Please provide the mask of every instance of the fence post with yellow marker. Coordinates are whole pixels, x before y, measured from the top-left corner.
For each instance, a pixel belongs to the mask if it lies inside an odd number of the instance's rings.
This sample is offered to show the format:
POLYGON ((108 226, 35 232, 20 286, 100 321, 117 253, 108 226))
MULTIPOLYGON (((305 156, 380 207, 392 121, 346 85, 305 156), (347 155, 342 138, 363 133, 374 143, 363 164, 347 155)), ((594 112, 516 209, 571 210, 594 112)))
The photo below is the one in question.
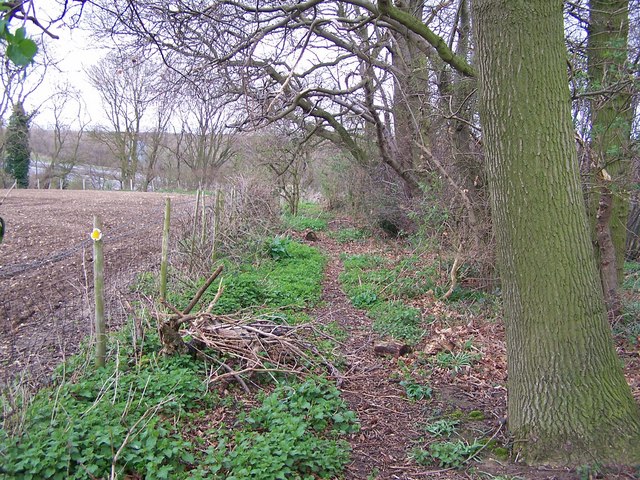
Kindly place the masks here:
POLYGON ((104 260, 102 234, 102 224, 101 220, 98 216, 94 216, 94 227, 91 236, 93 243, 94 284, 95 302, 95 314, 96 362, 96 367, 104 367, 106 355, 106 331, 104 315, 104 260))

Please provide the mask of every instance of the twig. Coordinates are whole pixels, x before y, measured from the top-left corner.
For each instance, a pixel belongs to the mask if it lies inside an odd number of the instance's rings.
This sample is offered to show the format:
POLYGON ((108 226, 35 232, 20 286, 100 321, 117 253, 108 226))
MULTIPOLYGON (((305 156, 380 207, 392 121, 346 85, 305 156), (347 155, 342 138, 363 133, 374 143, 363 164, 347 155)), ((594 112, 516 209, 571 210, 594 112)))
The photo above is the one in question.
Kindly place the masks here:
POLYGON ((127 444, 130 438, 139 424, 148 417, 150 413, 155 413, 165 404, 171 401, 176 397, 170 396, 158 404, 146 410, 144 414, 136 421, 128 431, 121 445, 116 452, 112 460, 110 480, 114 480, 117 478, 116 471, 115 471, 118 458, 127 444))
POLYGON ((224 291, 222 279, 218 287, 218 290, 214 298, 207 308, 205 313, 209 314, 210 313, 224 291))
POLYGON ((198 291, 194 297, 189 304, 182 312, 185 315, 190 313, 205 292, 217 277, 219 276, 223 269, 223 265, 220 265, 216 270, 202 286, 198 291))
POLYGON ((443 300, 447 300, 453 293, 457 285, 457 273, 460 267, 462 259, 462 252, 463 244, 462 241, 459 245, 458 249, 450 274, 451 283, 450 287, 446 293, 442 297, 443 300))

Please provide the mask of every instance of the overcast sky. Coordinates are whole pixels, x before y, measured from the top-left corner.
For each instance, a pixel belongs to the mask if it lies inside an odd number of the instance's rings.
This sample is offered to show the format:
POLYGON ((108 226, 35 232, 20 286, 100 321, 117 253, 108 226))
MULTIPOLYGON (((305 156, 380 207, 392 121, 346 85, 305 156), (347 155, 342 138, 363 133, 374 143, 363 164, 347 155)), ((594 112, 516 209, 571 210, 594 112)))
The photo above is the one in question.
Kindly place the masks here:
MULTIPOLYGON (((36 125, 46 128, 54 122, 51 98, 63 85, 68 84, 80 92, 86 106, 85 110, 92 124, 104 124, 105 120, 99 95, 95 89, 89 84, 85 70, 105 54, 105 50, 99 48, 94 45, 88 32, 80 28, 71 29, 61 24, 52 29, 59 39, 47 39, 47 49, 58 62, 55 67, 48 68, 44 77, 44 81, 28 99, 26 103, 27 109, 31 111, 38 108, 38 114, 34 121, 36 125)), ((48 12, 44 2, 39 2, 44 10, 38 12, 39 18, 47 18, 48 12)), ((70 122, 77 117, 77 107, 69 109, 68 113, 70 122)), ((31 72, 34 81, 41 76, 35 72, 31 72)), ((30 26, 28 32, 35 31, 35 27, 30 26)))

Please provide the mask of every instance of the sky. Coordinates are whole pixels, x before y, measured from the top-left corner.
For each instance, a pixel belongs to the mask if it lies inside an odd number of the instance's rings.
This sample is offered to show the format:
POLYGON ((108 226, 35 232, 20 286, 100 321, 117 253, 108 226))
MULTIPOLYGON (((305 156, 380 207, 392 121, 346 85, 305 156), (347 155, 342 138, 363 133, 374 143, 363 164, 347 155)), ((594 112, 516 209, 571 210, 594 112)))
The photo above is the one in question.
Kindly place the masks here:
MULTIPOLYGON (((101 101, 98 92, 91 86, 85 73, 86 68, 94 64, 105 54, 106 50, 95 46, 88 32, 80 28, 72 29, 60 23, 50 30, 61 38, 57 39, 46 38, 47 49, 56 60, 56 65, 47 69, 43 81, 29 97, 26 102, 27 111, 39 110, 34 120, 35 125, 46 128, 52 125, 54 121, 52 101, 52 97, 63 86, 67 84, 79 92, 84 104, 83 109, 85 113, 84 121, 88 120, 93 124, 105 124, 106 120, 102 111, 101 101)), ((69 122, 74 122, 78 120, 78 106, 72 105, 66 112, 65 119, 69 122)), ((38 12, 38 18, 46 19, 49 13, 45 2, 40 2, 42 10, 38 12)), ((29 26, 28 31, 31 35, 35 34, 37 29, 33 26, 29 26)), ((31 75, 34 82, 41 76, 33 71, 31 75)))

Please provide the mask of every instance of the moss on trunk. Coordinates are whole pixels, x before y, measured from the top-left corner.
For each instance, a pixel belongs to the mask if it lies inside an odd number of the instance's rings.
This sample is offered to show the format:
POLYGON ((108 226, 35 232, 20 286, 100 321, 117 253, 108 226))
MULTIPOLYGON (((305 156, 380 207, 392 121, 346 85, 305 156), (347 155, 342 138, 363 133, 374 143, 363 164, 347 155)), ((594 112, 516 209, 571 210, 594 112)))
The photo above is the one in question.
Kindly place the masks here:
POLYGON ((597 462, 640 462, 640 413, 625 379, 613 345, 591 243, 586 211, 582 196, 572 127, 563 35, 562 2, 547 0, 516 2, 510 0, 478 0, 473 3, 480 75, 481 113, 485 138, 494 228, 498 243, 498 261, 503 283, 509 376, 508 421, 520 457, 531 463, 574 465, 597 462))

